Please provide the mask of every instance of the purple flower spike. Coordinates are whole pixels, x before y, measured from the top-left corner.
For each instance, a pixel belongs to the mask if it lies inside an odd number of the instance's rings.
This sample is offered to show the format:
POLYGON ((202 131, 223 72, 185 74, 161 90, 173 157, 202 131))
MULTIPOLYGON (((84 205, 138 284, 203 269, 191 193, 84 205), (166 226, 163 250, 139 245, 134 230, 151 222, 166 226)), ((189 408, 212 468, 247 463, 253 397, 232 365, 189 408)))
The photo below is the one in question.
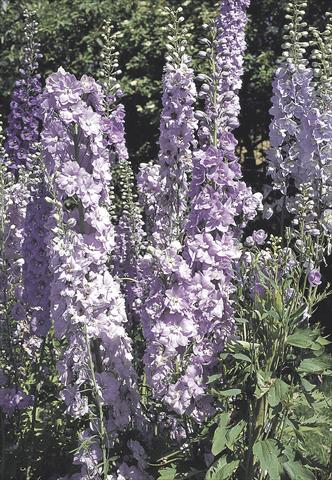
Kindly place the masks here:
MULTIPOLYGON (((227 337, 234 332, 233 306, 231 297, 235 290, 233 282, 233 266, 240 256, 240 238, 243 226, 256 215, 257 209, 261 208, 261 194, 253 194, 241 179, 241 168, 235 153, 236 141, 232 132, 237 114, 238 99, 234 101, 235 110, 231 110, 231 103, 225 100, 224 93, 229 90, 232 95, 238 92, 244 46, 244 28, 246 21, 245 8, 249 2, 223 1, 217 23, 219 48, 217 58, 218 91, 209 98, 217 98, 218 105, 207 104, 206 113, 196 116, 204 121, 209 117, 208 125, 213 126, 215 119, 214 113, 216 108, 225 109, 215 143, 211 142, 193 153, 192 178, 189 195, 190 209, 184 235, 171 237, 173 241, 166 244, 156 243, 143 260, 142 266, 149 293, 141 312, 147 348, 144 356, 147 378, 155 397, 164 401, 170 409, 180 414, 189 414, 199 423, 214 411, 207 393, 207 378, 217 363, 227 337), (234 84, 223 83, 226 63, 234 76, 234 84), (226 48, 222 44, 222 36, 226 36, 231 43, 226 48)), ((163 174, 146 168, 142 172, 150 190, 146 189, 146 198, 151 198, 152 188, 164 188, 166 183, 158 182, 156 177, 163 174)), ((208 138, 213 139, 213 132, 209 131, 208 138)), ((151 210, 159 208, 152 203, 151 210)))
POLYGON ((25 55, 23 60, 24 68, 20 70, 21 79, 16 82, 11 101, 10 108, 10 112, 8 117, 7 138, 5 144, 5 149, 9 159, 9 167, 15 169, 20 165, 27 165, 31 161, 31 157, 37 150, 37 143, 39 140, 39 134, 40 126, 38 96, 41 92, 41 78, 38 72, 39 45, 36 41, 37 29, 37 23, 33 18, 33 14, 26 13, 25 37, 27 45, 25 49, 25 55))
MULTIPOLYGON (((65 387, 62 393, 69 414, 93 419, 92 425, 96 423, 96 413, 91 410, 86 393, 89 389, 107 413, 107 418, 99 419, 99 427, 103 426, 107 433, 110 449, 120 433, 139 418, 140 414, 135 372, 132 365, 132 347, 126 328, 127 321, 124 298, 121 293, 119 283, 110 273, 108 267, 109 258, 115 244, 114 231, 110 214, 111 205, 109 193, 110 184, 108 143, 105 137, 103 113, 100 106, 104 104, 104 96, 93 80, 89 81, 85 76, 81 82, 61 68, 49 77, 41 101, 44 124, 42 138, 45 166, 56 204, 47 224, 49 233, 50 267, 53 277, 50 295, 52 316, 57 338, 66 338, 66 346, 58 363, 60 379, 65 387), (71 208, 66 204, 69 198, 72 203, 71 208)), ((102 437, 96 438, 96 432, 89 429, 82 434, 82 439, 94 437, 88 450, 79 450, 74 461, 82 465, 82 478, 99 478, 98 473, 102 437)))

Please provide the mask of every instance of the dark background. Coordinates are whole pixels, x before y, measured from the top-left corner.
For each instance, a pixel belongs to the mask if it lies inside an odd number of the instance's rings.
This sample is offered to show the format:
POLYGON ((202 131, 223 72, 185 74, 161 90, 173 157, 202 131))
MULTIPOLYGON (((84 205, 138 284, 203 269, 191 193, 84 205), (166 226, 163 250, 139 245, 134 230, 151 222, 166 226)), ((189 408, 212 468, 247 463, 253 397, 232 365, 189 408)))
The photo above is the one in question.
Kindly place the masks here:
MULTIPOLYGON (((44 77, 61 66, 80 77, 84 73, 98 76, 98 65, 101 46, 101 27, 105 19, 111 18, 118 35, 116 40, 120 56, 120 66, 123 71, 122 84, 127 115, 126 120, 127 140, 133 166, 137 170, 139 163, 156 157, 161 101, 161 80, 169 18, 164 6, 183 7, 183 13, 191 34, 191 51, 196 72, 203 68, 197 58, 197 53, 200 48, 198 40, 203 34, 202 25, 217 14, 219 2, 208 0, 42 0, 23 1, 19 0, 0 0, 0 112, 5 116, 8 111, 10 96, 22 57, 23 25, 23 11, 25 7, 36 12, 39 23, 39 33, 42 53, 41 72, 44 77)), ((285 0, 253 0, 249 9, 249 23, 247 33, 248 46, 245 58, 245 72, 241 100, 242 108, 240 128, 236 131, 246 180, 258 189, 264 181, 264 159, 268 138, 269 114, 272 80, 277 61, 281 52, 285 0)), ((306 22, 322 29, 326 21, 325 12, 332 9, 332 0, 309 0, 306 22)), ((322 305, 315 317, 331 329, 331 319, 332 303, 331 298, 322 305)), ((325 279, 332 279, 331 267, 324 270, 325 279)))

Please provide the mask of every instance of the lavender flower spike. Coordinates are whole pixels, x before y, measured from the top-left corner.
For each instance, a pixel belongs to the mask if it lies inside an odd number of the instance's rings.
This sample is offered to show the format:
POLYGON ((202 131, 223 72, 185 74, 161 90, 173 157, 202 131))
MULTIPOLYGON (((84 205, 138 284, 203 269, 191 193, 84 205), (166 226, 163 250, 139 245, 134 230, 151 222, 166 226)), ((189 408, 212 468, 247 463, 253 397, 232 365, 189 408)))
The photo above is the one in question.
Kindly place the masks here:
POLYGON ((114 230, 109 212, 109 188, 111 177, 109 171, 109 161, 103 126, 103 117, 98 111, 104 99, 101 89, 93 80, 86 77, 79 81, 61 68, 48 78, 41 105, 44 121, 42 140, 45 164, 54 206, 53 216, 49 219, 51 269, 53 274, 51 293, 51 309, 57 337, 66 341, 58 367, 61 380, 65 387, 62 394, 68 413, 75 417, 85 417, 91 420, 89 429, 82 433, 82 445, 75 458, 75 462, 81 465, 82 478, 106 479, 109 473, 107 456, 119 434, 127 428, 139 409, 135 373, 132 366, 132 352, 131 343, 126 331, 126 317, 124 300, 118 283, 109 272, 107 266, 110 254, 114 246, 114 230), (86 390, 91 391, 94 405, 89 404, 86 390))
POLYGON ((7 136, 5 148, 9 158, 9 166, 15 169, 20 165, 26 165, 31 157, 37 150, 37 144, 39 137, 39 133, 40 123, 38 111, 38 102, 37 97, 41 91, 41 80, 40 76, 37 72, 38 68, 38 60, 41 56, 39 52, 39 45, 36 40, 37 30, 37 25, 36 21, 31 13, 25 12, 26 23, 25 28, 25 36, 26 42, 23 66, 20 71, 21 79, 16 81, 15 88, 13 92, 10 106, 11 108, 8 119, 7 136))
MULTIPOLYGON (((194 153, 192 179, 190 191, 191 206, 183 245, 177 238, 166 248, 153 248, 145 258, 145 265, 153 264, 159 275, 150 281, 150 293, 142 311, 147 348, 145 355, 147 377, 155 396, 161 399, 173 410, 179 414, 190 414, 199 422, 214 411, 207 395, 207 376, 213 369, 227 337, 233 332, 234 322, 231 296, 235 289, 233 282, 233 266, 240 256, 240 238, 243 226, 255 216, 257 208, 261 208, 261 195, 252 193, 241 179, 241 168, 235 153, 236 141, 231 131, 233 123, 229 122, 229 116, 224 117, 225 121, 221 127, 213 113, 224 105, 219 106, 219 92, 223 73, 220 69, 223 64, 232 64, 233 58, 221 58, 234 50, 230 44, 227 50, 218 51, 215 47, 213 60, 213 74, 219 81, 211 82, 209 87, 206 114, 199 115, 207 125, 208 133, 204 147, 194 153)), ((221 7, 221 17, 229 9, 228 16, 233 19, 240 15, 239 29, 245 26, 244 3, 224 1, 221 7)), ((238 39, 245 34, 239 31, 237 36, 233 35, 236 50, 238 39)), ((240 64, 242 60, 236 59, 236 66, 240 64)), ((219 18, 216 25, 223 23, 219 18)))
POLYGON ((171 24, 166 65, 164 70, 163 81, 162 111, 161 115, 159 144, 160 150, 158 159, 159 177, 155 194, 155 202, 156 208, 153 232, 153 245, 158 246, 163 246, 180 237, 183 233, 188 211, 187 199, 188 189, 188 177, 192 169, 192 149, 195 145, 194 134, 197 127, 197 122, 194 115, 194 105, 197 97, 193 71, 191 67, 191 58, 185 53, 186 37, 186 29, 181 24, 184 19, 175 12, 169 9, 169 14, 171 18, 171 24))

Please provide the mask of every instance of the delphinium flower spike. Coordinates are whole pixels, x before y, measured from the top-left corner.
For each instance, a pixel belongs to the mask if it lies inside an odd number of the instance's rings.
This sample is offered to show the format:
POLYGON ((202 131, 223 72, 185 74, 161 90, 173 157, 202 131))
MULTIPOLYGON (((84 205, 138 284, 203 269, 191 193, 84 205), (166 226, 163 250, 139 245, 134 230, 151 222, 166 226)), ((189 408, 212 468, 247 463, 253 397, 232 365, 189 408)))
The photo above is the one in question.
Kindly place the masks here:
POLYGON ((8 122, 6 145, 7 159, 6 163, 15 169, 17 182, 21 182, 20 176, 24 177, 28 182, 25 186, 29 191, 30 200, 26 205, 21 256, 23 261, 22 271, 23 275, 23 291, 22 298, 25 304, 29 317, 31 338, 35 336, 45 337, 50 326, 49 311, 49 298, 50 278, 46 248, 46 236, 45 223, 50 211, 50 207, 45 201, 46 190, 43 178, 43 168, 41 163, 39 142, 40 136, 39 95, 41 91, 41 77, 38 72, 40 55, 40 46, 38 42, 38 25, 35 12, 24 11, 25 26, 24 33, 24 57, 22 67, 20 71, 22 79, 17 82, 13 95, 8 122))
MULTIPOLYGON (((145 235, 141 210, 135 188, 134 175, 126 144, 125 133, 125 108, 121 102, 122 92, 119 79, 121 72, 119 68, 119 54, 116 48, 116 36, 112 25, 107 20, 103 30, 103 47, 101 55, 101 70, 105 97, 103 117, 105 138, 110 162, 111 181, 110 186, 111 208, 110 212, 115 231, 115 244, 112 251, 110 263, 112 271, 120 280, 121 288, 125 298, 128 323, 127 328, 129 335, 133 338, 137 338, 137 330, 140 330, 136 306, 137 301, 141 294, 141 287, 137 280, 139 259, 145 247, 145 235)), ((139 367, 141 360, 135 355, 135 366, 139 367)))
MULTIPOLYGON (((272 107, 270 111, 272 118, 270 129, 270 140, 271 146, 268 156, 268 173, 272 176, 273 188, 280 191, 284 197, 282 203, 286 201, 293 186, 298 187, 302 182, 308 180, 306 171, 313 171, 314 167, 303 162, 299 146, 298 137, 300 133, 301 123, 305 116, 312 107, 313 95, 312 72, 304 55, 308 46, 307 37, 308 33, 306 29, 307 25, 303 20, 306 6, 306 2, 296 0, 287 6, 288 13, 286 16, 288 23, 284 37, 283 50, 283 58, 277 70, 273 84, 272 107)), ((310 155, 310 138, 303 146, 308 148, 310 155)))
POLYGON ((321 33, 317 28, 309 27, 309 30, 311 38, 310 45, 314 47, 311 53, 311 57, 313 61, 312 64, 314 70, 315 84, 317 89, 322 93, 331 95, 332 86, 331 83, 332 73, 332 12, 326 13, 327 23, 325 30, 321 33))
MULTIPOLYGON (((24 173, 19 184, 16 180, 12 172, 7 169, 6 162, 1 161, 0 168, 0 328, 0 407, 3 415, 3 420, 7 426, 12 424, 8 417, 12 416, 16 411, 31 405, 32 398, 23 390, 26 383, 26 360, 31 361, 35 353, 35 345, 30 341, 28 320, 24 303, 22 297, 23 286, 22 271, 23 260, 22 255, 22 244, 24 236, 24 223, 26 207, 30 199, 29 190, 27 186, 28 178, 24 173)), ((0 126, 0 160, 6 159, 7 154, 3 146, 4 137, 1 123, 0 126)), ((9 435, 14 434, 13 430, 9 435)))
POLYGON ((110 164, 112 173, 111 192, 113 203, 112 219, 115 225, 117 239, 113 259, 115 271, 120 277, 128 277, 135 276, 133 269, 141 249, 144 235, 140 209, 135 191, 134 176, 125 140, 125 111, 124 106, 120 101, 123 94, 118 78, 122 73, 119 67, 119 53, 116 48, 116 35, 113 27, 108 20, 103 27, 103 47, 101 55, 101 71, 105 96, 105 130, 110 157, 110 164))
POLYGON ((154 221, 153 244, 159 247, 164 247, 172 241, 182 239, 188 212, 188 186, 192 168, 192 150, 196 144, 194 135, 197 127, 197 121, 194 115, 194 107, 196 99, 196 89, 194 81, 194 74, 191 64, 191 57, 186 53, 187 47, 187 29, 183 23, 184 19, 181 15, 181 8, 176 11, 168 10, 170 18, 166 60, 163 78, 163 91, 162 102, 163 108, 161 113, 159 147, 160 151, 158 159, 160 188, 157 200, 156 213, 154 221))
POLYGON ((187 200, 188 184, 192 169, 192 150, 195 145, 195 131, 197 127, 197 122, 194 115, 194 107, 197 96, 190 56, 187 53, 187 30, 183 22, 182 9, 180 6, 177 10, 167 9, 170 20, 168 28, 166 64, 164 69, 163 80, 162 110, 161 114, 159 143, 160 149, 157 164, 142 164, 138 178, 138 184, 141 202, 148 220, 148 233, 154 246, 161 247, 174 240, 183 237, 184 229, 188 212, 188 204, 187 200))
MULTIPOLYGON (((322 33, 312 27, 310 31, 312 38, 311 45, 314 47, 312 52, 315 92, 316 90, 315 102, 307 120, 307 136, 310 131, 312 137, 313 149, 312 155, 316 165, 315 174, 314 195, 313 199, 317 210, 318 220, 329 218, 332 212, 332 147, 331 143, 332 133, 332 13, 326 14, 328 21, 325 29, 322 33)), ((322 223, 326 224, 325 219, 322 223)))
MULTIPOLYGON (((244 43, 240 41, 244 34, 247 2, 221 2, 220 16, 215 26, 215 38, 205 42, 210 49, 207 55, 211 55, 211 76, 203 90, 208 94, 206 112, 198 112, 197 117, 203 126, 202 147, 193 154, 193 176, 190 193, 191 208, 183 244, 177 239, 161 252, 149 249, 151 258, 146 261, 155 262, 160 275, 151 283, 150 295, 144 306, 142 317, 145 325, 147 349, 145 357, 147 375, 154 394, 179 414, 190 414, 200 422, 211 410, 206 392, 206 376, 213 368, 227 336, 233 332, 234 324, 230 295, 234 292, 233 277, 233 263, 240 255, 239 237, 246 222, 254 217, 261 203, 261 195, 252 193, 241 179, 240 165, 235 153, 236 142, 232 133, 236 115, 227 103, 218 103, 228 98, 222 87, 223 70, 219 70, 223 64, 229 65, 232 71, 242 63, 238 56, 243 55, 244 43), (230 46, 226 51, 220 44, 221 31, 225 36, 228 28, 238 28, 235 35, 232 29, 234 49, 230 46)), ((239 81, 230 87, 232 96, 238 93, 239 81)))
MULTIPOLYGON (((234 263, 240 258, 240 241, 244 226, 255 217, 257 210, 261 208, 261 193, 254 194, 241 179, 241 166, 235 152, 237 143, 233 133, 234 128, 238 125, 239 103, 238 95, 242 80, 245 42, 246 11, 250 1, 224 0, 220 6, 220 11, 210 37, 203 41, 206 46, 206 55, 200 55, 208 60, 210 74, 205 76, 201 91, 205 100, 205 112, 198 113, 201 125, 200 132, 201 148, 195 152, 193 160, 193 176, 190 193, 191 204, 184 255, 194 275, 193 285, 200 285, 199 300, 196 304, 195 315, 197 333, 193 339, 193 352, 187 361, 187 372, 192 371, 194 365, 196 374, 203 386, 208 371, 212 369, 227 338, 234 331, 234 316, 232 304, 232 294, 235 290, 234 263)), ((181 378, 174 389, 174 395, 181 387, 181 378)))
MULTIPOLYGON (((44 123, 42 143, 51 201, 54 208, 48 224, 51 239, 50 248, 51 266, 53 277, 51 292, 51 307, 56 336, 63 341, 62 357, 58 364, 59 375, 65 387, 62 394, 68 413, 75 417, 82 417, 90 421, 89 427, 82 434, 79 450, 75 456, 75 462, 81 466, 81 478, 107 479, 116 466, 110 463, 109 455, 124 447, 119 442, 119 435, 130 426, 138 405, 136 378, 132 365, 132 352, 131 343, 126 331, 127 320, 124 301, 119 284, 108 269, 109 256, 114 247, 114 229, 109 211, 109 187, 111 178, 109 166, 109 157, 104 135, 104 120, 101 112, 105 99, 102 89, 92 78, 84 76, 80 81, 60 68, 58 72, 48 77, 41 104, 44 123)), ((145 478, 139 467, 133 467, 138 478, 145 478)))
POLYGON ((24 45, 24 55, 22 67, 20 70, 20 79, 16 81, 15 87, 12 96, 10 107, 10 112, 8 118, 8 126, 6 132, 6 137, 5 148, 8 155, 8 165, 12 168, 16 169, 19 165, 24 165, 29 164, 29 160, 33 154, 37 151, 37 144, 39 135, 40 123, 38 112, 38 104, 37 97, 41 91, 41 78, 38 72, 38 62, 41 56, 37 39, 37 33, 38 25, 33 12, 24 11, 25 27, 24 36, 25 40, 24 45))
POLYGON ((306 50, 309 45, 308 38, 307 23, 303 21, 306 3, 302 1, 294 1, 287 6, 287 18, 289 22, 284 36, 283 53, 283 60, 277 71, 273 85, 274 93, 272 100, 273 105, 271 109, 272 119, 270 130, 270 146, 268 171, 272 178, 274 189, 281 192, 283 219, 286 211, 291 214, 292 220, 296 227, 300 222, 305 231, 314 235, 318 233, 317 225, 322 217, 328 215, 332 197, 331 162, 331 150, 329 138, 332 134, 331 94, 329 90, 331 70, 329 65, 331 44, 331 25, 329 20, 325 33, 320 34, 317 29, 310 29, 313 37, 311 44, 314 48, 312 52, 313 60, 313 70, 309 65, 305 56, 306 50), (306 211, 306 219, 301 216, 301 211, 306 211), (310 202, 311 208, 304 206, 310 202))
POLYGON ((24 12, 25 21, 24 40, 25 48, 20 80, 16 84, 12 99, 6 134, 5 151, 2 167, 9 168, 10 172, 6 175, 7 183, 4 190, 5 206, 5 215, 3 229, 5 239, 2 252, 2 264, 6 269, 7 276, 5 298, 6 309, 3 315, 8 318, 2 332, 10 352, 7 363, 16 373, 11 380, 18 387, 24 383, 38 361, 41 344, 40 337, 45 335, 49 325, 49 315, 47 311, 48 300, 48 286, 47 259, 41 243, 37 241, 43 234, 43 221, 39 210, 33 212, 35 201, 33 191, 40 182, 40 178, 34 178, 33 171, 37 156, 39 135, 38 96, 41 89, 41 81, 38 73, 39 45, 36 38, 38 26, 33 13, 24 12), (29 225, 29 218, 28 211, 32 212, 33 222, 29 225), (29 285, 30 295, 26 295, 26 285, 29 285), (29 236, 33 229, 36 236, 29 236), (38 228, 34 228, 35 222, 39 222, 38 228), (42 331, 38 330, 42 323, 42 331))

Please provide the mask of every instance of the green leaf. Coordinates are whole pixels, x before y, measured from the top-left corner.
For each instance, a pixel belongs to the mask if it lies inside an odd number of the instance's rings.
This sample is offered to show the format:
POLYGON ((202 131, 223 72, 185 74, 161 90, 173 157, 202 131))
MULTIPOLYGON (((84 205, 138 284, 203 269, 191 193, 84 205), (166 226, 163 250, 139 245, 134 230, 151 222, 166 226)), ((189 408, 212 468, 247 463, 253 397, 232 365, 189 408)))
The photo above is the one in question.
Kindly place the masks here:
POLYGON ((306 348, 310 348, 314 341, 316 335, 310 330, 308 329, 297 329, 292 335, 288 336, 288 337, 286 341, 287 344, 293 346, 306 349, 306 348))
POLYGON ((198 475, 203 472, 199 471, 201 470, 197 470, 197 469, 192 467, 190 470, 191 471, 187 473, 185 477, 186 479, 189 478, 193 478, 194 480, 198 478, 203 478, 198 475))
POLYGON ((251 363, 251 359, 247 355, 240 353, 235 353, 237 354, 233 354, 233 356, 235 359, 245 361, 251 363))
POLYGON ((279 405, 287 396, 289 385, 282 380, 278 378, 277 378, 268 392, 268 401, 271 407, 275 407, 279 405))
POLYGON ((307 309, 307 305, 304 305, 301 307, 290 316, 290 321, 296 323, 300 318, 301 320, 303 316, 307 309))
POLYGON ((241 421, 231 428, 229 428, 226 434, 226 447, 233 451, 233 447, 235 443, 241 434, 244 429, 246 425, 246 421, 242 420, 241 421))
POLYGON ((229 419, 229 414, 225 412, 225 413, 221 414, 219 422, 219 426, 216 429, 214 433, 212 444, 212 449, 211 451, 214 456, 216 456, 225 448, 227 439, 226 441, 227 426, 229 419))
POLYGON ((219 356, 220 359, 223 360, 227 359, 227 358, 229 354, 229 352, 222 352, 224 353, 220 353, 219 356))
POLYGON ((242 347, 246 350, 250 350, 251 351, 254 347, 255 349, 259 348, 260 344, 258 343, 254 343, 238 340, 235 342, 233 342, 237 345, 240 345, 242 347))
POLYGON ((220 396, 229 397, 235 396, 240 394, 241 392, 241 390, 239 389, 227 389, 229 390, 220 391, 218 392, 220 396))
POLYGON ((301 377, 300 379, 302 386, 306 392, 310 392, 316 388, 316 385, 315 385, 311 383, 307 380, 305 378, 301 377))
POLYGON ((315 341, 318 343, 322 346, 326 346, 331 344, 332 342, 327 339, 327 337, 325 337, 319 336, 317 340, 315 341))
POLYGON ((292 462, 290 461, 283 464, 284 469, 288 476, 289 476, 290 480, 315 480, 315 475, 301 464, 302 463, 296 462, 292 462))
POLYGON ((207 385, 208 384, 215 382, 215 381, 220 379, 223 375, 224 374, 218 373, 220 374, 215 374, 208 377, 207 385))
POLYGON ((240 462, 238 460, 229 462, 227 461, 227 457, 223 456, 218 461, 218 462, 210 467, 205 477, 205 480, 225 480, 229 479, 232 474, 236 471, 240 462))
POLYGON ((260 465, 263 470, 267 471, 271 479, 272 480, 280 480, 280 476, 282 472, 282 466, 279 459, 280 451, 275 440, 269 439, 265 439, 267 440, 262 440, 255 443, 253 448, 253 452, 260 465))
POLYGON ((301 372, 312 374, 321 374, 326 371, 330 368, 332 368, 331 362, 315 357, 311 357, 313 358, 307 358, 303 360, 302 361, 299 366, 298 370, 301 372))
POLYGON ((158 471, 159 477, 158 476, 157 480, 174 480, 176 477, 177 473, 176 468, 172 467, 167 467, 158 471))
POLYGON ((262 397, 268 392, 271 387, 270 379, 271 373, 272 372, 265 372, 259 369, 256 373, 257 378, 257 382, 254 394, 257 399, 261 398, 262 397))

